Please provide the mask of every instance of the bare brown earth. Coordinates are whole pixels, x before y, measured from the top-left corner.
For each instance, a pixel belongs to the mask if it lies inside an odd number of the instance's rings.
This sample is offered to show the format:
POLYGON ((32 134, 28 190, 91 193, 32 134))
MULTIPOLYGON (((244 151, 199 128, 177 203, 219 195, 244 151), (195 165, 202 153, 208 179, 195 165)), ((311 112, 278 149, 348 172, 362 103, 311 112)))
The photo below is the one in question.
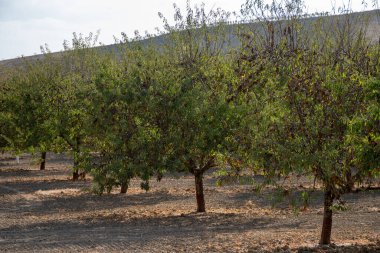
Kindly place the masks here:
MULTIPOLYGON (((134 180, 126 195, 120 195, 117 188, 112 194, 99 196, 90 193, 91 180, 75 182, 69 181, 71 161, 67 156, 49 154, 46 171, 39 171, 38 166, 29 155, 22 156, 18 165, 14 158, 3 154, 0 158, 0 252, 184 252, 380 252, 380 191, 368 191, 345 195, 343 199, 347 203, 348 211, 334 213, 333 224, 333 245, 329 247, 317 247, 322 219, 322 194, 318 189, 312 193, 311 205, 306 211, 295 212, 286 202, 273 201, 273 190, 267 188, 260 194, 255 192, 252 185, 233 184, 217 187, 215 176, 210 172, 205 178, 205 189, 207 214, 196 214, 193 177, 187 175, 167 176, 159 183, 152 179, 151 191, 147 192, 140 189, 138 180, 134 180)), ((313 185, 306 179, 294 181, 291 190, 295 195, 313 185)))

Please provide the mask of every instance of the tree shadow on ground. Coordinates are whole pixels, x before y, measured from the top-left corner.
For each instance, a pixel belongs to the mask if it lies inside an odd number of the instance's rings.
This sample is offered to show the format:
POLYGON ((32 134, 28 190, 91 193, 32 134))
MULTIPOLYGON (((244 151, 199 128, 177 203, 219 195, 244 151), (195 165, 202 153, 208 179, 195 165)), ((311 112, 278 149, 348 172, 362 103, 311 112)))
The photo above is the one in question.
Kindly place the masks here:
POLYGON ((161 191, 159 194, 152 192, 133 194, 122 195, 118 194, 105 194, 101 196, 84 192, 76 195, 65 195, 64 193, 51 196, 46 196, 41 200, 37 199, 31 200, 20 199, 12 202, 10 205, 20 207, 13 212, 20 213, 32 213, 39 215, 53 214, 58 212, 63 213, 70 213, 92 211, 103 211, 101 210, 111 211, 115 209, 123 207, 144 206, 154 205, 168 201, 179 201, 186 200, 187 196, 172 195, 161 191))
POLYGON ((230 233, 240 233, 253 230, 260 230, 264 228, 275 229, 286 229, 293 228, 298 226, 297 222, 279 223, 273 218, 264 217, 248 219, 238 214, 211 213, 199 214, 192 213, 182 215, 162 216, 143 218, 133 218, 125 220, 119 220, 99 219, 95 220, 89 219, 84 221, 61 221, 39 222, 22 226, 12 226, 4 229, 0 229, 0 238, 6 238, 5 242, 0 240, 0 247, 18 250, 35 247, 43 239, 43 249, 54 249, 58 247, 62 249, 72 248, 76 246, 90 248, 95 246, 111 247, 116 244, 147 243, 169 238, 174 242, 178 240, 192 241, 197 239, 202 240, 213 239, 217 234, 230 233), (18 244, 14 244, 17 240, 18 244))
POLYGON ((6 169, 0 170, 0 177, 3 181, 7 181, 10 179, 15 182, 14 178, 22 179, 22 181, 28 181, 28 177, 48 177, 61 176, 69 177, 71 173, 70 169, 65 170, 59 169, 48 169, 44 170, 30 169, 15 168, 13 169, 6 169))
POLYGON ((0 194, 10 194, 29 193, 34 193, 37 191, 43 191, 54 190, 59 189, 60 190, 76 188, 77 189, 81 189, 86 187, 90 187, 91 183, 89 180, 75 181, 58 179, 42 180, 44 179, 36 181, 36 180, 15 181, 11 182, 2 183, 3 188, 0 187, 0 194), (5 188, 14 189, 10 191, 5 188))

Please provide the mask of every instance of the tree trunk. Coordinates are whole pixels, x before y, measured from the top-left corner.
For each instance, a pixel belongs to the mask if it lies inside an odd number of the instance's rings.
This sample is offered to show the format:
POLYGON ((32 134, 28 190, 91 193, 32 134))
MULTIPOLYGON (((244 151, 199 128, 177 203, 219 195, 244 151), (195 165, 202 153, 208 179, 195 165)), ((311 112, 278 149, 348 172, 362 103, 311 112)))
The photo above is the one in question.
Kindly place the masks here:
POLYGON ((40 170, 45 170, 46 160, 46 152, 41 152, 41 159, 40 170))
POLYGON ((197 212, 205 212, 205 202, 203 188, 203 173, 196 173, 195 176, 196 197, 197 203, 197 212))
POLYGON ((74 159, 73 176, 73 181, 79 180, 80 175, 79 172, 78 165, 79 165, 80 147, 81 143, 81 139, 77 136, 75 140, 75 146, 73 147, 74 155, 74 159))
POLYGON ((128 182, 123 182, 121 185, 120 195, 121 194, 126 194, 128 187, 128 182))
POLYGON ((331 190, 327 190, 324 195, 324 213, 322 229, 320 241, 320 244, 324 245, 326 244, 330 244, 331 242, 332 219, 332 212, 331 208, 333 203, 333 198, 331 190))
POLYGON ((79 180, 79 174, 78 165, 78 161, 77 154, 74 154, 74 160, 73 175, 73 181, 75 181, 79 180))
POLYGON ((73 173, 73 181, 75 181, 79 180, 79 172, 76 170, 74 170, 73 173))
POLYGON ((352 175, 351 171, 350 167, 346 173, 346 192, 350 192, 354 189, 355 183, 355 181, 352 175))

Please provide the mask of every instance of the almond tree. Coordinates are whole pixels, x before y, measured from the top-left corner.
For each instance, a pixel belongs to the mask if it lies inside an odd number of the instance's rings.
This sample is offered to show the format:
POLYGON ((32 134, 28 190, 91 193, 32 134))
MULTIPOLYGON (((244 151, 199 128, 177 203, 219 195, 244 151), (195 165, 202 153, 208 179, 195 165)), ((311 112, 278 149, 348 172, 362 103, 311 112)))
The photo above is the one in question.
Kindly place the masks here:
POLYGON ((121 186, 120 193, 126 193, 131 179, 138 177, 142 179, 141 188, 149 190, 149 178, 160 170, 160 154, 164 149, 160 143, 161 132, 156 121, 160 112, 156 106, 156 91, 159 87, 159 83, 165 82, 166 76, 162 75, 163 68, 161 55, 153 48, 147 46, 143 48, 131 41, 125 41, 117 47, 120 51, 118 55, 109 54, 108 57, 103 58, 96 77, 91 116, 92 127, 90 131, 92 138, 93 148, 96 152, 95 156, 89 156, 87 167, 94 177, 95 185, 95 191, 100 194, 105 191, 110 192, 114 186, 121 186))
POLYGON ((92 104, 92 100, 94 92, 94 78, 100 57, 97 49, 93 48, 97 42, 98 34, 94 36, 91 32, 87 37, 80 34, 79 36, 74 33, 71 46, 66 40, 64 44, 64 50, 59 57, 59 63, 61 67, 60 73, 62 77, 51 89, 53 93, 50 110, 55 122, 55 131, 58 138, 57 142, 64 145, 60 148, 66 151, 66 146, 73 154, 74 163, 73 172, 73 180, 79 179, 79 170, 82 153, 82 150, 88 140, 88 130, 91 126, 89 111, 92 104))
POLYGON ((50 149, 53 144, 54 134, 54 123, 49 112, 51 93, 51 86, 57 79, 59 75, 58 71, 58 66, 51 55, 46 54, 42 59, 34 60, 21 59, 21 64, 12 70, 9 77, 3 87, 7 91, 3 95, 2 119, 8 128, 2 135, 2 139, 6 140, 8 148, 16 152, 27 151, 35 152, 36 150, 41 152, 41 160, 40 169, 44 171, 45 167, 46 152, 50 149))
POLYGON ((265 5, 259 0, 252 1, 248 0, 242 14, 259 16, 262 28, 242 34, 243 46, 240 59, 243 73, 247 74, 242 82, 254 99, 253 103, 263 105, 258 112, 259 123, 251 128, 257 133, 252 139, 254 148, 251 152, 261 164, 267 177, 284 177, 290 173, 309 174, 313 175, 322 183, 324 192, 324 214, 320 244, 330 244, 332 223, 333 203, 346 193, 352 191, 355 182, 360 181, 363 175, 369 171, 359 167, 353 167, 355 163, 355 154, 346 141, 349 131, 349 123, 353 116, 362 113, 365 94, 362 85, 370 78, 374 62, 370 60, 370 46, 365 37, 365 29, 353 27, 349 15, 338 16, 324 21, 324 19, 304 20, 302 1, 287 1, 265 5), (309 36, 308 31, 312 31, 313 35, 309 36))
POLYGON ((221 159, 224 155, 228 141, 234 131, 238 116, 235 106, 227 100, 226 93, 231 77, 230 66, 228 62, 228 57, 223 54, 228 44, 228 40, 225 23, 229 14, 219 10, 207 12, 204 6, 191 8, 188 2, 184 15, 175 5, 175 25, 170 25, 166 19, 162 17, 168 40, 164 48, 165 56, 171 60, 170 73, 174 78, 168 79, 162 91, 162 98, 164 102, 158 110, 165 112, 163 118, 167 124, 162 126, 164 139, 165 137, 170 150, 166 164, 169 170, 190 172, 194 176, 197 206, 197 212, 205 212, 206 208, 204 196, 203 183, 204 173, 210 169, 222 166, 221 159))
POLYGON ((10 147, 11 142, 10 137, 14 135, 14 130, 15 128, 11 125, 12 123, 11 119, 12 115, 8 108, 9 108, 10 96, 10 90, 8 79, 10 75, 9 71, 8 71, 4 65, 0 65, 1 74, 0 85, 0 150, 3 151, 10 147))

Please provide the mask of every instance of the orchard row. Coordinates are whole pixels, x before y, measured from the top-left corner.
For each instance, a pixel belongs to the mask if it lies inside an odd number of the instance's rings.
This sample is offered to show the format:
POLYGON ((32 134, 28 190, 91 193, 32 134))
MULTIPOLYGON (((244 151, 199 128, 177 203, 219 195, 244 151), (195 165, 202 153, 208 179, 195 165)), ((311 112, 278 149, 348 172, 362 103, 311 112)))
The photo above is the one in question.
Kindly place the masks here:
POLYGON ((92 174, 95 192, 100 194, 118 186, 125 194, 132 178, 141 178, 141 188, 149 190, 149 179, 155 176, 159 179, 168 171, 185 171, 194 175, 198 213, 206 210, 202 181, 204 173, 212 168, 237 172, 248 168, 255 173, 264 175, 270 183, 291 174, 314 176, 324 187, 324 215, 321 239, 322 244, 330 244, 332 220, 332 204, 343 194, 353 190, 356 182, 379 175, 380 157, 380 44, 368 39, 365 18, 372 17, 356 15, 327 16, 305 20, 301 2, 296 0, 265 7, 257 1, 246 1, 241 14, 248 20, 259 19, 259 22, 229 25, 229 14, 221 10, 207 12, 203 7, 187 8, 184 14, 175 6, 175 24, 171 24, 161 15, 164 25, 160 36, 131 39, 125 37, 112 47, 95 47, 97 36, 74 35, 72 43, 65 42, 64 52, 52 54, 45 48, 43 57, 31 60, 21 59, 22 63, 2 72, 0 99, 0 149, 18 152, 41 152, 41 170, 45 165, 46 151, 71 151, 74 160, 73 179, 78 179, 85 172, 92 174))

